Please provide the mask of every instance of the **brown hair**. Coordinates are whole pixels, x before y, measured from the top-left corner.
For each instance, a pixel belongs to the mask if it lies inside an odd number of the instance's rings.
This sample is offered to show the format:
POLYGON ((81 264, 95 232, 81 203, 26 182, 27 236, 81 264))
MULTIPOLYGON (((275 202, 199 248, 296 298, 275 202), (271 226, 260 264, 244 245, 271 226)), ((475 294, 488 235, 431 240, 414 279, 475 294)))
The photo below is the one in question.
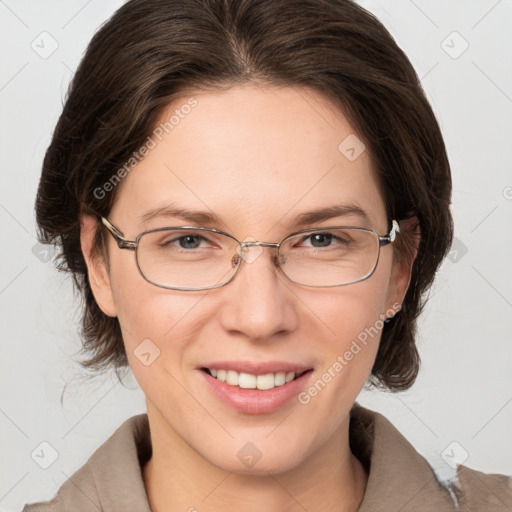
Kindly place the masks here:
MULTIPOLYGON (((83 350, 90 356, 80 364, 92 370, 120 369, 128 366, 118 318, 107 317, 98 307, 89 285, 85 261, 80 246, 80 214, 107 215, 114 201, 117 188, 103 198, 93 192, 104 185, 146 141, 163 109, 184 91, 228 88, 235 84, 257 82, 283 86, 311 87, 343 110, 367 148, 385 200, 388 218, 405 219, 416 215, 422 235, 413 268, 411 282, 400 313, 385 323, 370 382, 376 386, 400 391, 412 386, 419 369, 419 357, 415 343, 416 320, 424 305, 425 295, 452 241, 453 229, 450 211, 451 175, 444 142, 437 122, 412 65, 383 25, 370 13, 349 0, 129 0, 105 23, 92 39, 72 81, 62 113, 45 156, 36 202, 36 213, 40 241, 59 244, 58 269, 72 272, 75 284, 84 301, 82 328, 83 350)), ((397 256, 410 258, 413 236, 397 237, 397 256)), ((96 230, 95 251, 105 250, 105 229, 96 230)))

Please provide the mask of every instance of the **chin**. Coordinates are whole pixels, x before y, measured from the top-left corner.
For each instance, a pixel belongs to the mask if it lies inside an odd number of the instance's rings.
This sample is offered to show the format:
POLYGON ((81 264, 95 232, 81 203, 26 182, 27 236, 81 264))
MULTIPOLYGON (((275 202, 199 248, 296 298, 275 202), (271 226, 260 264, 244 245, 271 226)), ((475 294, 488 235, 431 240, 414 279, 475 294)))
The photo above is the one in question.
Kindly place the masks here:
POLYGON ((260 450, 254 444, 247 442, 233 448, 232 446, 226 447, 212 457, 211 452, 203 455, 210 463, 223 470, 241 475, 264 476, 271 474, 278 474, 286 472, 295 468, 305 459, 305 452, 303 448, 299 450, 294 448, 294 446, 302 446, 301 443, 289 443, 289 453, 284 452, 276 447, 269 446, 260 450), (235 456, 226 460, 225 453, 233 453, 235 450, 235 456))

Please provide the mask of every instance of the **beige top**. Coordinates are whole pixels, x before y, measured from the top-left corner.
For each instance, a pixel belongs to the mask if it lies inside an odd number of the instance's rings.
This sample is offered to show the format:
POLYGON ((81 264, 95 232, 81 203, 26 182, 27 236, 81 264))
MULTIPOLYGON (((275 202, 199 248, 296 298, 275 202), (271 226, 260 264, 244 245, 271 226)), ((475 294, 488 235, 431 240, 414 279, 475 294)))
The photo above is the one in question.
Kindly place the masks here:
MULTIPOLYGON (((478 512, 512 512, 512 479, 504 475, 485 474, 460 465, 457 472, 460 488, 452 484, 448 488, 441 484, 428 463, 386 418, 380 414, 360 406, 356 403, 351 412, 349 439, 352 451, 364 465, 369 475, 364 497, 358 512, 443 512, 447 511, 478 512)), ((23 512, 151 512, 145 490, 141 469, 151 456, 151 441, 147 414, 141 414, 127 419, 106 442, 97 449, 84 465, 71 476, 61 487, 53 500, 24 506, 23 512)))

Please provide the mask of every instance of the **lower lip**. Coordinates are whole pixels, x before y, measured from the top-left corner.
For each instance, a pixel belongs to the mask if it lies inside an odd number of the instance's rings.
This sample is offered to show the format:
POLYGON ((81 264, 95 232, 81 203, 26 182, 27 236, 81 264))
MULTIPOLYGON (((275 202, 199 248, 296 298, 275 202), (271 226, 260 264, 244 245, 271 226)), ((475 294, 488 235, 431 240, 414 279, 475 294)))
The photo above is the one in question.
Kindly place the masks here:
POLYGON ((279 409, 301 392, 306 385, 312 372, 311 370, 305 373, 296 379, 288 383, 268 390, 246 389, 227 384, 213 377, 203 370, 199 370, 203 376, 206 383, 215 395, 226 404, 241 412, 249 414, 257 414, 270 413, 279 409))

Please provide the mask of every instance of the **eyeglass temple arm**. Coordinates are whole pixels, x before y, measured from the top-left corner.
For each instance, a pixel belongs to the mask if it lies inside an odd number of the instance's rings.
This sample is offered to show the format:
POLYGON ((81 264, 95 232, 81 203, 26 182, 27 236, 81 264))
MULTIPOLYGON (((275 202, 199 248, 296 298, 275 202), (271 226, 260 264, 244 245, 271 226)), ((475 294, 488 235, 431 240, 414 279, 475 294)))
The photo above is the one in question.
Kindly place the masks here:
POLYGON ((122 232, 119 231, 114 225, 110 223, 108 219, 102 216, 100 218, 102 223, 107 229, 111 234, 116 241, 119 248, 124 249, 135 250, 138 244, 134 241, 130 241, 125 238, 122 232))
POLYGON ((394 242, 398 233, 400 233, 400 226, 398 221, 394 220, 392 220, 392 226, 388 234, 384 236, 379 236, 379 245, 382 246, 388 245, 390 243, 394 242))

